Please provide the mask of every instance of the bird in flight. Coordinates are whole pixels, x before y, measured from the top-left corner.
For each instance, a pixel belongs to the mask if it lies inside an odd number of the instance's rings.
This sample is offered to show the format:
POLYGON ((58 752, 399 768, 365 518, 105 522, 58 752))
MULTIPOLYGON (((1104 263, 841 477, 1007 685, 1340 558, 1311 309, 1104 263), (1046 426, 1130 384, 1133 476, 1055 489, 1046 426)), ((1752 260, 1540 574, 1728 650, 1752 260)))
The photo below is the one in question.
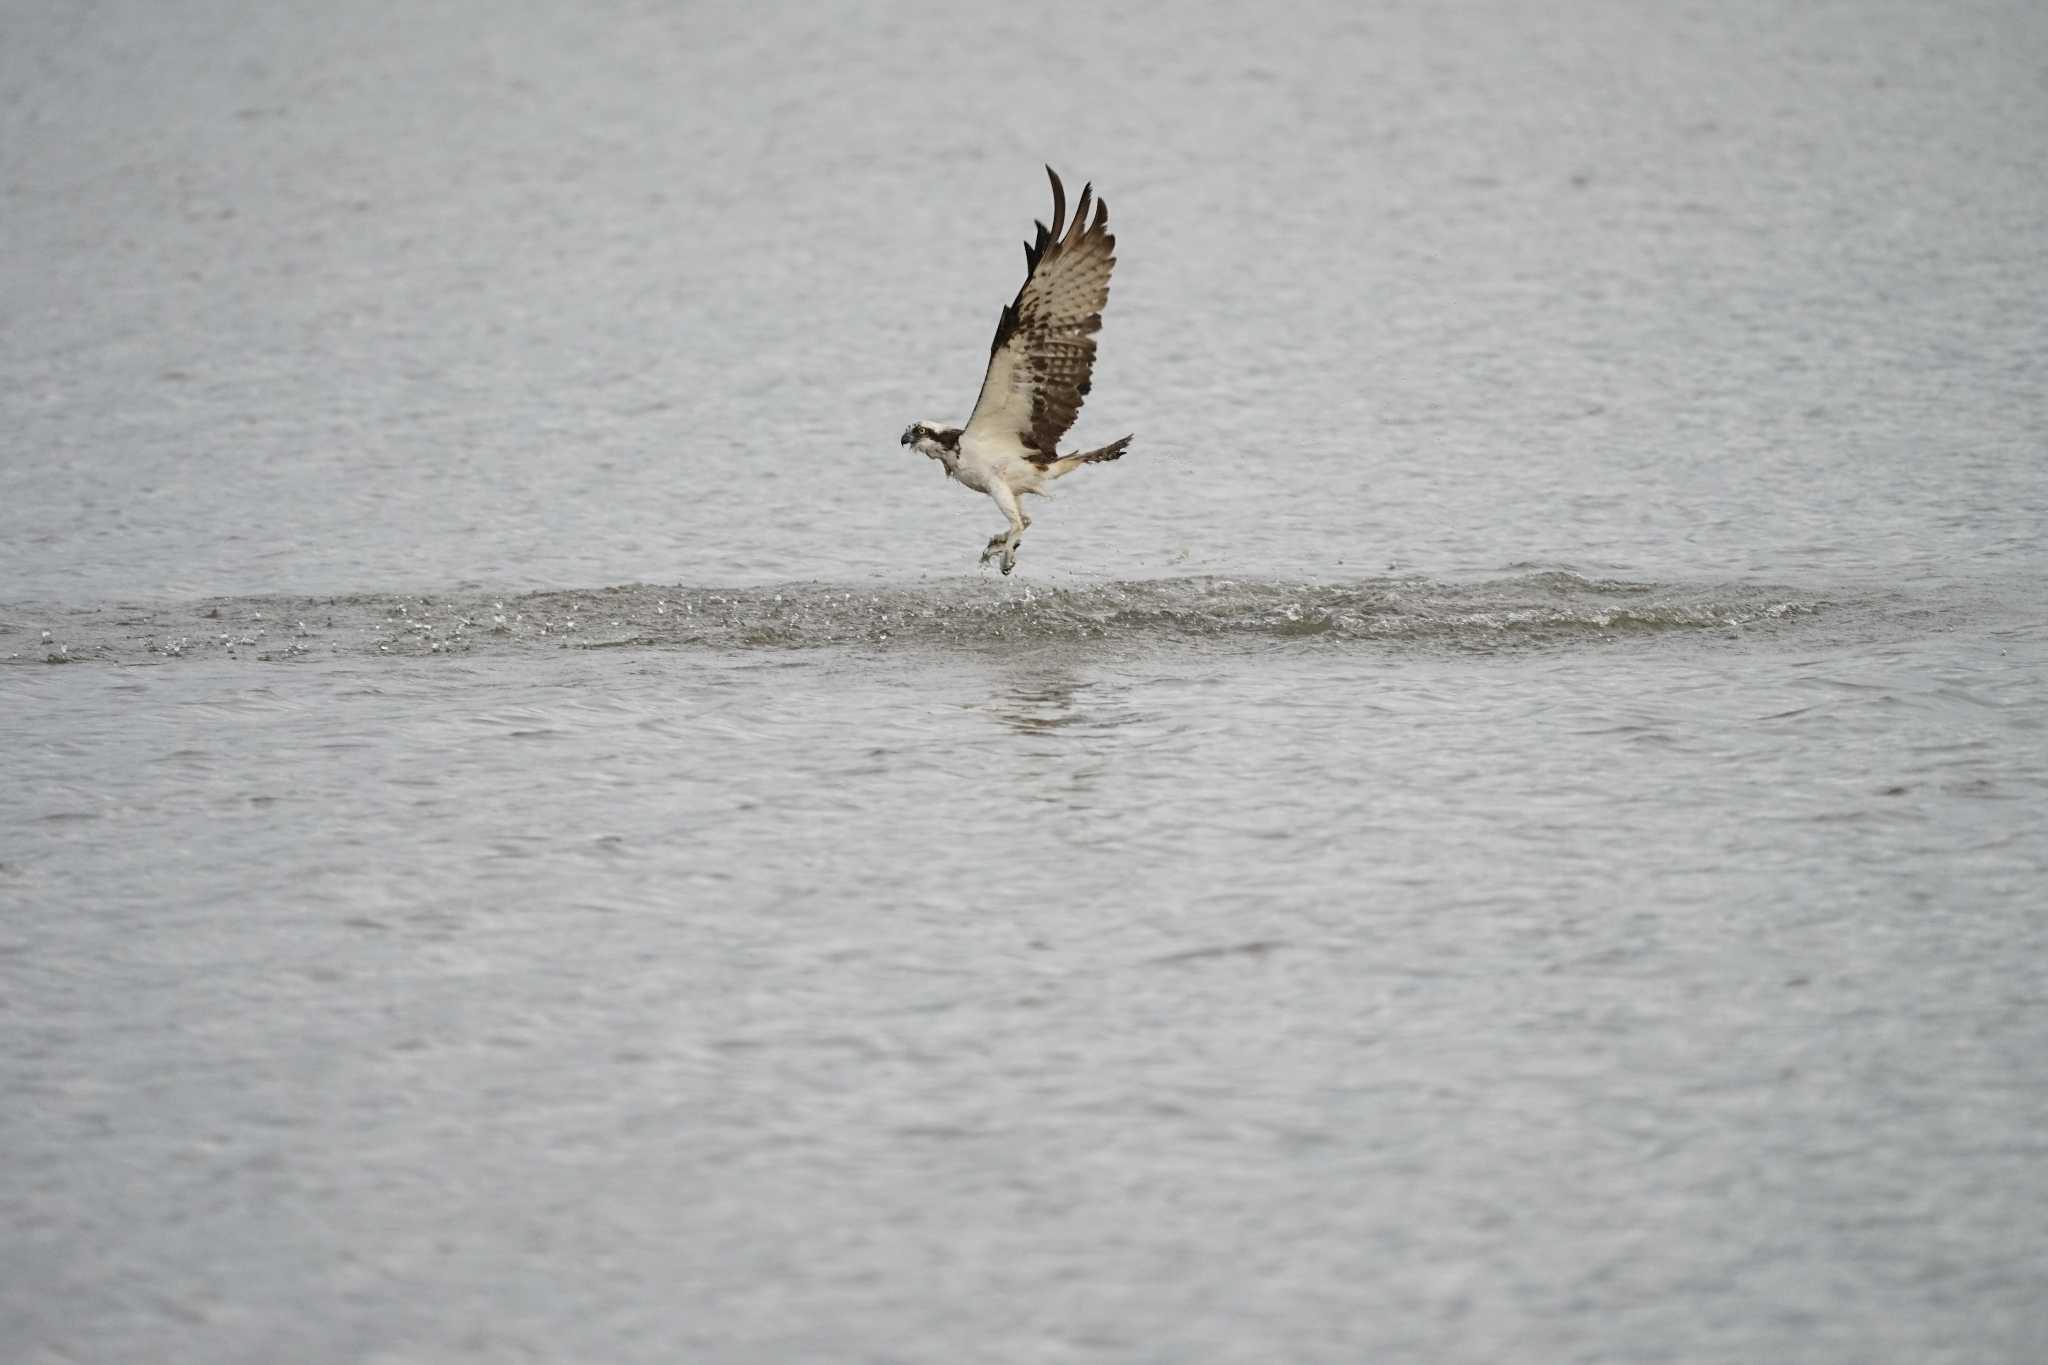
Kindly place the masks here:
POLYGON ((1066 223, 1066 195, 1059 176, 1047 166, 1054 200, 1053 226, 1038 221, 1035 241, 1025 243, 1027 276, 1015 299, 1001 313, 981 391, 965 427, 920 421, 905 429, 900 442, 941 463, 946 475, 995 500, 1009 522, 1008 529, 989 540, 980 562, 999 557, 1002 574, 1012 572, 1023 532, 1032 523, 1020 505, 1025 494, 1046 496, 1045 485, 1088 463, 1115 461, 1126 451, 1131 435, 1096 449, 1063 456, 1056 446, 1073 424, 1087 395, 1116 242, 1107 229, 1107 207, 1084 185, 1071 226, 1066 223))

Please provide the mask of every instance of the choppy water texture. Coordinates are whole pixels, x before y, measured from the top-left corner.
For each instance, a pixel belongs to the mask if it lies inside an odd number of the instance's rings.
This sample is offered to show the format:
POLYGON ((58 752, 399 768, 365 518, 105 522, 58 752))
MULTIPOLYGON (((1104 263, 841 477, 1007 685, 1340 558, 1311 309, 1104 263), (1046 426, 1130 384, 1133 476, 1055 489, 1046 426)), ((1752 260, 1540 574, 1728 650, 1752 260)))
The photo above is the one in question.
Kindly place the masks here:
POLYGON ((1274 15, 1221 5, 747 12, 649 4, 384 6, 191 2, 0 9, 0 1354, 10 1361, 1563 1360, 2035 1361, 2048 1356, 2048 391, 2048 12, 2036 5, 1333 6, 1274 15), (1109 194, 1122 256, 1081 441, 1138 432, 1129 458, 1076 476, 1037 515, 1014 578, 972 569, 997 516, 894 442, 909 419, 963 415, 1047 161, 1109 194))

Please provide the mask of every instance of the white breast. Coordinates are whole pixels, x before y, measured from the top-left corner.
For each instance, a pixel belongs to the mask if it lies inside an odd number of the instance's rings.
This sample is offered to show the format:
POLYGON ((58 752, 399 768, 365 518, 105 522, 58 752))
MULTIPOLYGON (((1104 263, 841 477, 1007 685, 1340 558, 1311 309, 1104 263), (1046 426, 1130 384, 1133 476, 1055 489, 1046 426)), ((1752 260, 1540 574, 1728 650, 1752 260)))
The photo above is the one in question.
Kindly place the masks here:
POLYGON ((1014 488, 1035 486, 1037 469, 1027 460, 1025 449, 1015 435, 1007 432, 989 436, 971 430, 963 434, 960 443, 960 460, 956 475, 967 486, 986 494, 999 481, 1014 488))

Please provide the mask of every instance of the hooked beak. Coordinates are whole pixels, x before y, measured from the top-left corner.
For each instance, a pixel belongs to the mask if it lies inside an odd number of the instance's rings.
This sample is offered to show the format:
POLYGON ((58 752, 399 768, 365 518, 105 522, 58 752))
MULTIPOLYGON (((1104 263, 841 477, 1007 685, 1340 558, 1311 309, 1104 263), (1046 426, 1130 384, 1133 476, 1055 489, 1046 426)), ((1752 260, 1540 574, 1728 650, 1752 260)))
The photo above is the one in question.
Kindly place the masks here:
POLYGON ((911 444, 913 437, 913 430, 907 427, 900 440, 900 444, 906 446, 911 444))

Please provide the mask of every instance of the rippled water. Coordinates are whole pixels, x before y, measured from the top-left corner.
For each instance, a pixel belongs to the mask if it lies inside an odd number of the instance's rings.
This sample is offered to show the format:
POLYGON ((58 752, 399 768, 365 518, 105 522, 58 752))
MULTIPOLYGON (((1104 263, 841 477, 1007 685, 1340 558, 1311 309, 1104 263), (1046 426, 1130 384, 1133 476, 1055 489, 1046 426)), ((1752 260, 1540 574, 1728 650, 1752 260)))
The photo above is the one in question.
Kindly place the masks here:
POLYGON ((2048 1082, 2048 115, 2042 10, 2018 5, 1332 7, 1263 18, 1229 8, 709 13, 644 4, 343 8, 193 2, 0 12, 0 1087, 0 1356, 10 1360, 2015 1360, 2048 1356, 2048 1082), (895 445, 902 424, 968 404, 1048 159, 1110 195, 1123 256, 1081 438, 1138 432, 1130 457, 1061 486, 1008 579, 970 569, 998 516, 895 445))

